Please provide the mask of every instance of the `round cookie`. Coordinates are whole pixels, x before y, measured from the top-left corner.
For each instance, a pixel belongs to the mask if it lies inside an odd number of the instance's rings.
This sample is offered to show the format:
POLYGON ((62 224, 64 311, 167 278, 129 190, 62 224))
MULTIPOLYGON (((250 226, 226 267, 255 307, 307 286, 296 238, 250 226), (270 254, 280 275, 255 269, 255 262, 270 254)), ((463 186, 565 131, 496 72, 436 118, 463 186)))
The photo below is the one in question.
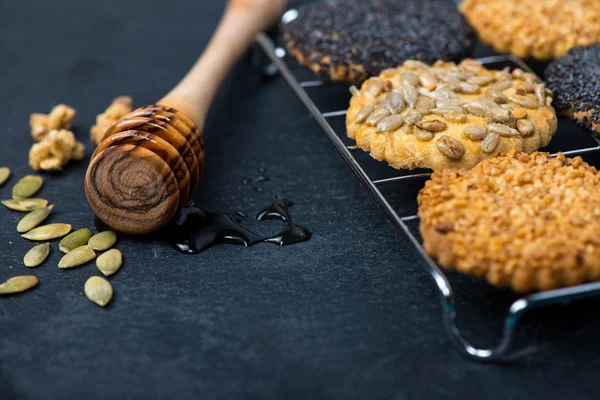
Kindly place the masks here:
POLYGON ((577 157, 572 159, 560 154, 554 159, 548 153, 518 154, 512 152, 483 162, 471 170, 451 169, 435 172, 418 195, 420 226, 425 250, 444 267, 487 280, 492 285, 511 288, 518 292, 554 289, 563 286, 571 286, 600 279, 600 208, 596 205, 600 194, 600 173, 577 157))
POLYGON ((471 168, 481 161, 492 157, 498 152, 516 151, 530 153, 548 144, 556 130, 557 120, 552 104, 552 94, 543 84, 537 83, 535 76, 518 69, 511 72, 504 70, 487 70, 477 60, 465 59, 458 65, 451 62, 438 61, 431 67, 417 61, 407 60, 402 67, 387 70, 364 82, 360 90, 355 88, 346 117, 347 134, 364 150, 369 152, 374 159, 387 161, 392 167, 399 169, 428 168, 435 170, 452 167, 471 168))
POLYGON ((500 53, 512 53, 519 57, 524 58, 532 57, 541 60, 549 60, 566 54, 568 50, 576 46, 587 45, 600 41, 600 0, 464 0, 460 7, 461 11, 477 32, 482 42, 492 46, 500 53))
POLYGON ((409 59, 415 59, 430 63, 438 59, 459 60, 471 54, 475 39, 474 33, 456 9, 433 0, 363 0, 357 1, 335 0, 324 0, 299 7, 297 19, 281 26, 288 50, 303 66, 311 68, 317 75, 336 81, 360 83, 370 76, 376 75, 384 69, 394 67, 409 59))
POLYGON ((558 111, 577 122, 583 127, 600 136, 600 43, 587 47, 578 47, 570 50, 567 55, 552 62, 545 71, 545 77, 549 86, 555 94, 554 104, 558 111))

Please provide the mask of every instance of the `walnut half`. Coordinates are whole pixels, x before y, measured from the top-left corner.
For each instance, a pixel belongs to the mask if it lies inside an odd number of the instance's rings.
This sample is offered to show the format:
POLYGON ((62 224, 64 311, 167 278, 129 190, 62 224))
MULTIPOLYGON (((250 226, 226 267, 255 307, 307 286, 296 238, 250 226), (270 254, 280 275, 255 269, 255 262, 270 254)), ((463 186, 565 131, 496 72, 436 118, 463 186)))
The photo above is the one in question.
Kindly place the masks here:
POLYGON ((83 159, 85 155, 85 146, 81 143, 76 141, 74 134, 71 131, 64 129, 50 131, 43 140, 33 145, 29 153, 29 164, 35 170, 53 171, 60 170, 72 159, 77 160, 83 159))
POLYGON ((98 145, 108 128, 133 110, 133 102, 131 97, 127 96, 120 96, 115 98, 110 106, 106 109, 104 113, 98 114, 96 120, 96 124, 90 130, 90 134, 91 140, 94 145, 98 145))
POLYGON ((76 110, 64 104, 58 104, 53 108, 49 114, 32 113, 30 117, 31 137, 37 142, 43 140, 52 130, 69 129, 76 113, 76 110))

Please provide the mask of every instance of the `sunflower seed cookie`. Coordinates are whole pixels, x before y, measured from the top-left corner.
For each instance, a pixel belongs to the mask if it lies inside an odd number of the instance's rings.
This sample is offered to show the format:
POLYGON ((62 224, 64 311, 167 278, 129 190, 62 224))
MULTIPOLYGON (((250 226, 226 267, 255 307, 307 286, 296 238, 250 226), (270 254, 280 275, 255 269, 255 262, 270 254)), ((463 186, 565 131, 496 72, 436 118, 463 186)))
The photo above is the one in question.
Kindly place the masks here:
POLYGON ((555 94, 554 104, 560 113, 574 120, 580 125, 600 137, 600 43, 587 47, 578 47, 571 49, 567 55, 552 62, 545 71, 545 77, 549 86, 555 94))
POLYGON ((425 250, 444 267, 487 280, 492 285, 511 288, 519 293, 576 285, 588 281, 600 280, 600 210, 597 206, 597 200, 600 196, 600 173, 579 158, 567 158, 561 154, 552 159, 548 153, 519 154, 513 152, 484 161, 471 170, 449 169, 435 172, 418 195, 420 226, 425 250))
POLYGON ((311 68, 317 75, 336 81, 360 83, 370 76, 378 75, 383 69, 394 67, 409 59, 416 59, 429 63, 439 59, 459 60, 470 55, 475 41, 475 34, 456 9, 434 0, 362 0, 358 1, 336 0, 324 0, 299 7, 297 18, 282 27, 287 49, 303 66, 311 68))
POLYGON ((505 53, 510 52, 521 58, 531 57, 542 60, 549 60, 566 54, 569 49, 577 46, 593 44, 600 41, 600 0, 464 0, 461 5, 460 10, 477 32, 482 42, 493 46, 498 52, 505 53))
POLYGON ((548 144, 556 131, 557 121, 552 105, 552 93, 532 75, 521 70, 487 70, 477 60, 466 59, 457 65, 451 62, 438 61, 431 67, 418 61, 411 60, 405 61, 402 67, 387 70, 363 83, 361 89, 352 96, 346 118, 347 135, 375 159, 388 162, 392 167, 399 169, 428 168, 435 170, 452 167, 471 168, 481 161, 492 157, 498 152, 516 151, 530 153, 548 144))

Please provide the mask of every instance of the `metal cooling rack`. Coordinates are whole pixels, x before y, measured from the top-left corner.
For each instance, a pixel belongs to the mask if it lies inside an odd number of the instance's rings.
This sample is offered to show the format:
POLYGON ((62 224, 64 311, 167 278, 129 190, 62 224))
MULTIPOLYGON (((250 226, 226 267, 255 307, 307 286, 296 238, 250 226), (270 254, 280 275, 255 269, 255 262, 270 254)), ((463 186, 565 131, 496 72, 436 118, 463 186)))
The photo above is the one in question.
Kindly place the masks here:
MULTIPOLYGON (((271 74, 280 73, 349 166, 392 224, 409 243, 418 256, 422 265, 435 281, 441 298, 444 327, 451 342, 458 351, 469 358, 480 361, 491 361, 505 359, 514 354, 514 350, 519 320, 528 312, 542 306, 567 302, 600 294, 600 282, 586 284, 537 293, 522 297, 512 303, 507 312, 504 320, 502 338, 497 346, 492 348, 478 348, 465 339, 456 322, 455 297, 450 283, 443 271, 427 254, 415 234, 419 231, 414 226, 414 222, 420 220, 417 215, 400 216, 380 190, 382 185, 398 184, 408 180, 430 176, 430 173, 420 173, 375 180, 370 177, 354 156, 353 152, 360 149, 354 145, 347 146, 330 124, 329 120, 346 116, 346 110, 321 111, 305 89, 328 86, 325 82, 315 80, 303 81, 298 80, 285 61, 286 53, 284 49, 276 47, 275 43, 265 34, 259 34, 256 40, 272 63, 266 71, 271 74)), ((477 59, 485 65, 497 63, 507 63, 533 73, 530 67, 521 60, 509 55, 499 55, 477 59)), ((571 156, 600 150, 600 146, 562 152, 571 156)), ((295 10, 290 10, 283 18, 283 23, 295 18, 295 10)))

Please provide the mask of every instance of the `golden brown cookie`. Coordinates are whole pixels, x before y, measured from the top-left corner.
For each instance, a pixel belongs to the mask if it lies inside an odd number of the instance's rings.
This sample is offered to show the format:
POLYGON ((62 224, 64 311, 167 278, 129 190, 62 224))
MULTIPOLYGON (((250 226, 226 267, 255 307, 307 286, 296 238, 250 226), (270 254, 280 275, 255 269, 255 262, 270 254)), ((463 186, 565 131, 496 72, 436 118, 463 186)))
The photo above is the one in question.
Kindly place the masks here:
POLYGON ((587 129, 596 135, 600 137, 600 43, 586 47, 577 47, 570 50, 568 54, 552 62, 545 71, 545 77, 549 86, 555 93, 554 105, 562 114, 574 120, 581 126, 587 129))
POLYGON ((492 285, 511 288, 518 292, 554 289, 600 279, 600 209, 597 202, 600 197, 600 173, 578 157, 571 159, 561 154, 552 159, 548 153, 518 154, 514 152, 484 161, 471 170, 451 169, 435 172, 418 195, 420 226, 425 248, 443 267, 488 280, 492 285))
POLYGON ((548 144, 556 130, 557 120, 552 104, 552 94, 543 84, 537 83, 535 76, 516 69, 511 73, 506 69, 501 71, 485 69, 478 61, 466 59, 458 65, 453 63, 438 61, 431 67, 416 61, 406 61, 402 67, 384 71, 378 76, 365 81, 360 90, 355 89, 346 118, 348 136, 356 141, 357 145, 378 160, 385 160, 396 169, 430 168, 436 170, 452 167, 470 168, 499 152, 517 151, 531 153, 548 144))
POLYGON ((533 57, 542 60, 552 59, 566 54, 568 50, 576 46, 584 46, 600 41, 600 0, 464 0, 460 8, 470 24, 474 27, 483 43, 491 45, 499 52, 504 53, 510 52, 521 58, 533 57))
POLYGON ((356 1, 338 0, 324 0, 301 6, 297 10, 297 18, 281 26, 287 49, 303 66, 311 68, 317 75, 332 80, 359 83, 371 76, 377 75, 384 69, 394 67, 409 59, 416 59, 429 63, 439 60, 459 60, 471 54, 475 41, 474 32, 455 8, 434 0, 360 0, 356 1))

